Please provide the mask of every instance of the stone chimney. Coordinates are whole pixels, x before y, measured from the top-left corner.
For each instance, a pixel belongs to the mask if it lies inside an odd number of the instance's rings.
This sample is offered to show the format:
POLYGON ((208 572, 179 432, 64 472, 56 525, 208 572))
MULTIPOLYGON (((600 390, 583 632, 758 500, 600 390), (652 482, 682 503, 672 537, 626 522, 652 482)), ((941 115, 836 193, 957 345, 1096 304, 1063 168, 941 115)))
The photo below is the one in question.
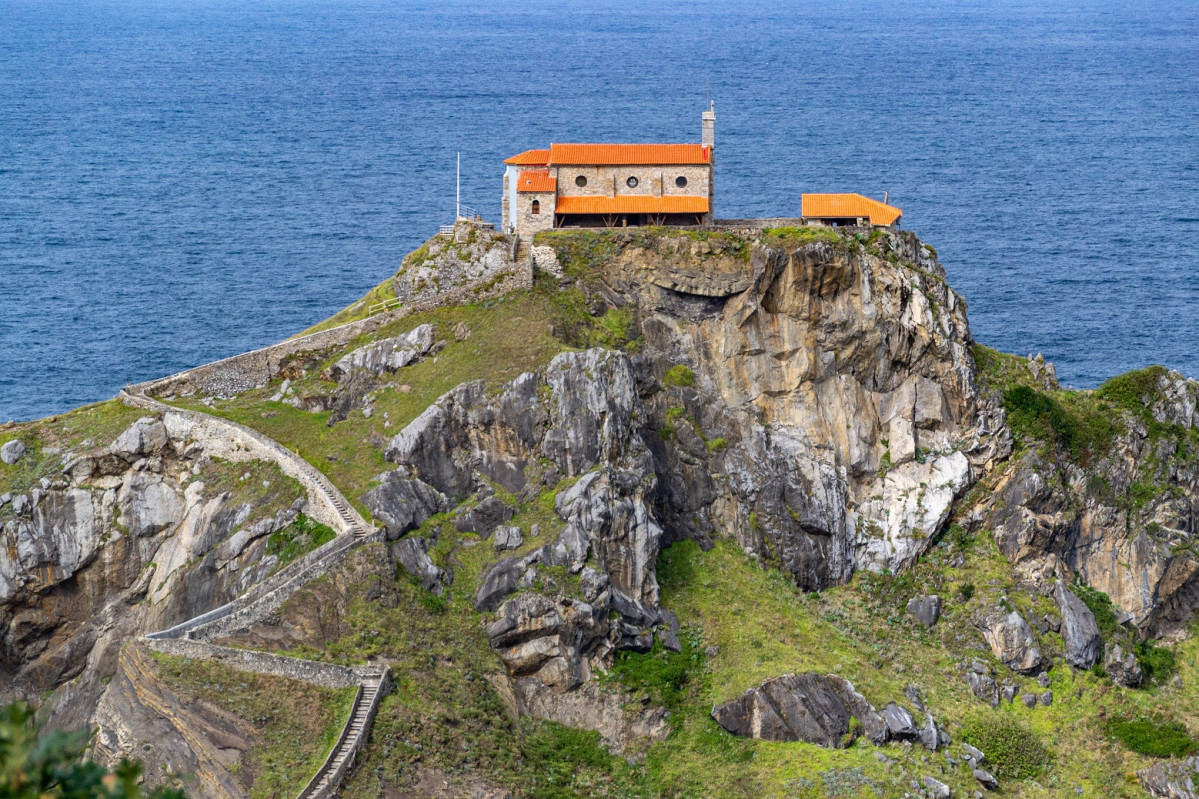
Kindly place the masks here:
POLYGON ((701 143, 706 146, 714 148, 714 129, 715 121, 714 102, 710 102, 710 108, 702 113, 702 138, 701 143))

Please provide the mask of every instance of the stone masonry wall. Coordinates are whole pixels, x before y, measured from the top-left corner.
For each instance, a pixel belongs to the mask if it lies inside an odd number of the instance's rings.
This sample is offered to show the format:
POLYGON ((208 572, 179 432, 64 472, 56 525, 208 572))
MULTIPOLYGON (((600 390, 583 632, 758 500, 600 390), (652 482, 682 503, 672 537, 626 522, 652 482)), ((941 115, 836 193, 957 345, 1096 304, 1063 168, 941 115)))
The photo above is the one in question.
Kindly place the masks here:
POLYGON ((575 166, 557 166, 558 196, 709 196, 711 169, 705 165, 669 165, 591 167, 575 166), (687 186, 683 188, 676 187, 675 181, 678 176, 687 177, 687 186), (629 176, 638 177, 638 187, 628 188, 626 181, 629 176), (576 186, 575 179, 580 175, 587 177, 587 185, 583 187, 576 186))
POLYGON ((554 223, 555 197, 553 193, 545 192, 525 192, 517 194, 517 211, 516 228, 523 240, 529 241, 536 232, 553 228, 554 223), (540 203, 540 211, 537 215, 532 213, 532 204, 535 199, 540 203))
POLYGON ((296 679, 326 688, 336 689, 359 685, 364 676, 352 668, 313 661, 301 660, 278 655, 215 645, 184 639, 148 639, 144 642, 148 648, 156 652, 174 656, 220 663, 242 671, 296 679))

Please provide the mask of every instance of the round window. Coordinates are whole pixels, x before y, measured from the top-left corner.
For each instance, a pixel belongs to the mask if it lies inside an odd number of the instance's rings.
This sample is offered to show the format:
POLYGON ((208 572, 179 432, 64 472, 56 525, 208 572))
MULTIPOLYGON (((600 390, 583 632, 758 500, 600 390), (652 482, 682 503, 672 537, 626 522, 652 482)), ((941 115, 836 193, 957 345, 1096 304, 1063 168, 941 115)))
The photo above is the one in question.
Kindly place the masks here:
POLYGON ((576 186, 581 187, 585 187, 587 184, 587 178, 583 175, 578 175, 575 180, 576 186))
POLYGON ((677 187, 682 188, 686 187, 688 182, 685 176, 681 175, 677 177, 675 182, 677 187))
POLYGON ((629 188, 636 188, 639 183, 638 178, 634 176, 627 177, 626 183, 629 188))

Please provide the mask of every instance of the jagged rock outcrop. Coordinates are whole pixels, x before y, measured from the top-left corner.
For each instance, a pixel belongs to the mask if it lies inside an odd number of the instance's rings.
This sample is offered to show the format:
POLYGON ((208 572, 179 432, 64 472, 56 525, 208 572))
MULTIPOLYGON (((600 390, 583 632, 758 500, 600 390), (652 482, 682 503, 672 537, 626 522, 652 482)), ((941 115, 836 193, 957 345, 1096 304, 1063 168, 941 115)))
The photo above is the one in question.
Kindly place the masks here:
POLYGON ((1125 652, 1121 644, 1115 643, 1108 648, 1104 658, 1104 669, 1110 678, 1117 683, 1132 688, 1138 687, 1143 679, 1143 671, 1136 657, 1135 652, 1125 652))
POLYGON ((1129 410, 1117 411, 1118 421, 1108 452, 1094 454, 1085 467, 1063 456, 1030 449, 1008 465, 992 496, 986 500, 982 523, 993 532, 1001 551, 1022 570, 1048 580, 1077 574, 1085 583, 1107 594, 1145 636, 1175 629, 1188 620, 1199 605, 1199 557, 1195 553, 1193 511, 1199 498, 1199 465, 1184 442, 1197 425, 1193 408, 1197 382, 1161 369, 1149 369, 1149 390, 1140 398, 1156 425, 1152 431, 1145 417, 1129 410))
POLYGON ((1061 615, 1061 632, 1065 647, 1065 659, 1070 665, 1080 669, 1088 669, 1099 660, 1102 653, 1103 643, 1097 623, 1093 614, 1083 601, 1063 584, 1059 583, 1055 588, 1053 595, 1061 615))
MULTIPOLYGON (((842 748, 852 744, 857 732, 851 725, 851 717, 860 721, 863 734, 878 744, 889 738, 891 722, 873 708, 847 680, 838 676, 808 673, 786 675, 767 680, 736 699, 713 708, 712 716, 724 729, 737 736, 777 741, 802 741, 830 748, 842 748)), ((908 713, 907 720, 913 731, 914 726, 908 713)))
POLYGON ((1191 756, 1178 761, 1160 761, 1136 773, 1140 783, 1151 795, 1160 799, 1199 799, 1199 789, 1195 786, 1199 778, 1199 756, 1191 756))
POLYGON ((395 296, 401 305, 407 305, 432 298, 470 283, 492 279, 498 282, 517 270, 518 266, 511 259, 510 244, 502 234, 470 222, 457 222, 451 235, 437 235, 405 258, 392 282, 395 296))
POLYGON ((696 279, 655 281, 630 266, 643 242, 634 232, 610 242, 615 253, 595 266, 597 284, 586 289, 610 302, 635 307, 645 348, 636 362, 646 389, 660 382, 671 365, 684 365, 695 377, 688 385, 668 385, 650 398, 647 409, 660 429, 672 407, 686 412, 673 440, 651 443, 668 488, 661 497, 659 518, 674 536, 703 540, 717 529, 732 531, 741 545, 784 567, 805 591, 843 582, 855 567, 900 570, 921 554, 944 522, 951 500, 973 480, 972 463, 981 469, 1006 453, 1001 411, 980 404, 975 390, 964 303, 944 284, 944 272, 929 252, 908 234, 887 234, 869 248, 762 240, 753 245, 736 282, 730 285, 721 272, 709 286, 696 279), (707 451, 704 442, 720 441, 724 446, 707 451), (712 480, 712 474, 727 474, 727 483, 712 480))
POLYGON ((395 371, 416 361, 428 354, 434 345, 434 330, 431 324, 426 323, 418 326, 400 336, 379 340, 354 350, 342 357, 326 370, 324 377, 337 383, 355 370, 361 370, 377 377, 387 372, 395 371))
POLYGON ((406 469, 400 468, 383 473, 377 480, 378 485, 363 495, 362 500, 376 520, 383 522, 388 540, 395 540, 405 533, 416 529, 432 516, 445 509, 448 503, 446 497, 425 482, 411 477, 406 469))
POLYGON ((50 696, 51 722, 81 728, 92 713, 105 681, 115 673, 117 649, 131 636, 168 626, 227 602, 269 574, 278 560, 265 552, 270 534, 291 524, 305 506, 298 491, 264 492, 249 501, 232 502, 229 492, 208 490, 203 477, 209 462, 195 442, 172 438, 162 421, 149 417, 137 420, 105 447, 63 455, 63 470, 14 498, 0 512, 0 696, 8 698, 50 696))

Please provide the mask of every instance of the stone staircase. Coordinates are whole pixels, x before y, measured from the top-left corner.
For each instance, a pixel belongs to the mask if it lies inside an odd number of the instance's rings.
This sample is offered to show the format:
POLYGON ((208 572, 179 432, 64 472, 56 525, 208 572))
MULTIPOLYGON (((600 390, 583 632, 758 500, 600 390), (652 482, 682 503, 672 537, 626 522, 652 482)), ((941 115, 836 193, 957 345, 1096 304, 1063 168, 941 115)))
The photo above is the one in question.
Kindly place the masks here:
POLYGON ((321 799, 335 795, 338 787, 353 764, 361 748, 364 744, 386 685, 387 673, 382 673, 376 677, 364 679, 357 692, 350 718, 325 763, 299 795, 297 799, 321 799))
MULTIPOLYGON (((210 452, 235 459, 268 459, 301 482, 309 496, 309 504, 326 511, 315 517, 332 525, 338 535, 335 539, 289 564, 233 601, 162 631, 148 633, 142 640, 151 648, 164 648, 169 641, 187 642, 186 656, 219 661, 241 670, 274 673, 328 687, 330 664, 276 656, 236 658, 236 651, 207 641, 250 626, 277 610, 296 589, 322 574, 354 548, 378 537, 380 531, 370 525, 320 471, 296 454, 251 428, 203 412, 174 408, 137 390, 123 390, 119 396, 125 404, 186 421, 189 436, 202 441, 210 452)), ((324 799, 334 796, 367 741, 373 719, 390 683, 390 669, 385 666, 380 669, 358 667, 347 671, 358 685, 351 713, 336 743, 320 769, 299 794, 299 799, 324 799)), ((132 652, 125 659, 131 669, 137 669, 141 662, 132 652)), ((202 753, 207 744, 197 739, 188 743, 202 753)), ((154 707, 154 698, 148 698, 147 706, 154 707)))

